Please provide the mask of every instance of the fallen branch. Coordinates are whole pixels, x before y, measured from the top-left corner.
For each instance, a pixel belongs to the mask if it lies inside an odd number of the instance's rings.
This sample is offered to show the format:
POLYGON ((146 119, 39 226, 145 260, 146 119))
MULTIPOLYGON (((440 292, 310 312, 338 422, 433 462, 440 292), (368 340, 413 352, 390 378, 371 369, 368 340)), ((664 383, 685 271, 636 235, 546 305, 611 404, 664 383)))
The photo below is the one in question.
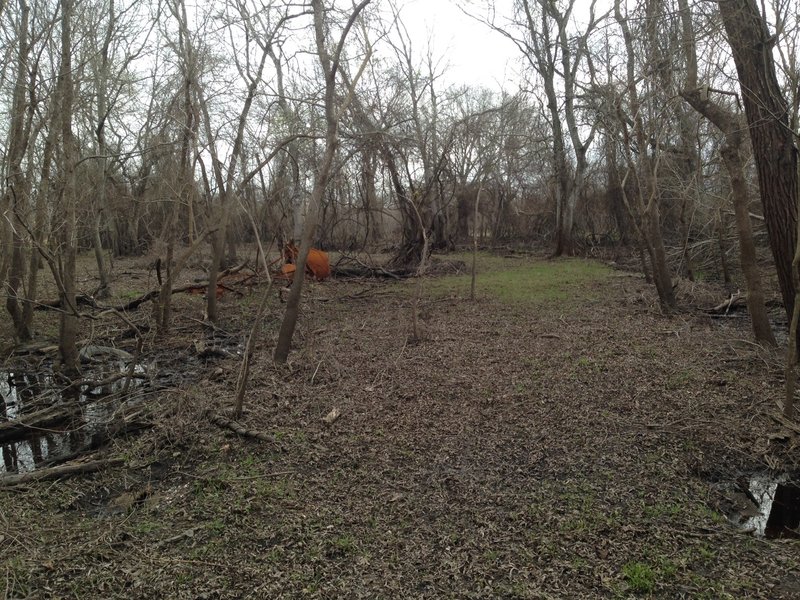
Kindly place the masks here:
MULTIPOLYGON (((121 312, 135 310, 142 304, 158 296, 160 290, 152 290, 125 304, 114 306, 108 306, 99 304, 90 296, 83 294, 76 297, 77 304, 88 306, 95 309, 102 310, 112 310, 121 312)), ((60 300, 54 300, 37 303, 36 310, 61 310, 60 304, 60 300)), ((174 293, 184 290, 173 290, 174 293)))
MULTIPOLYGON (((236 267, 232 267, 219 272, 218 275, 218 280, 222 279, 228 276, 239 273, 241 271, 248 265, 246 261, 236 267)), ((205 283, 206 286, 209 281, 205 280, 195 279, 195 283, 205 283)))
MULTIPOLYGON (((782 425, 788 429, 800 435, 800 424, 793 421, 788 418, 783 414, 778 414, 770 412, 769 413, 773 420, 782 425)), ((783 404, 780 402, 779 406, 783 411, 783 404)))
POLYGON ((31 430, 48 431, 54 427, 65 424, 80 414, 80 407, 77 402, 58 405, 22 416, 24 420, 20 419, 0 423, 0 443, 5 443, 29 437, 31 430))
POLYGON ((112 384, 122 379, 147 379, 149 376, 143 373, 137 373, 119 372, 101 380, 83 379, 79 379, 71 382, 64 390, 75 390, 85 386, 90 389, 102 388, 112 384))
MULTIPOLYGON (((85 305, 98 310, 107 311, 116 311, 123 312, 136 310, 144 303, 158 297, 161 289, 156 289, 147 292, 139 297, 125 304, 114 306, 108 306, 97 303, 91 296, 85 295, 80 295, 75 298, 79 305, 85 305)), ((207 286, 207 282, 205 283, 192 284, 172 289, 171 294, 181 293, 193 290, 206 291, 207 286)), ((54 300, 52 301, 42 302, 37 305, 37 310, 60 310, 60 300, 54 300)))
POLYGON ((209 413, 207 418, 214 424, 224 429, 228 429, 241 436, 272 443, 277 445, 278 443, 274 436, 266 433, 253 430, 249 430, 237 422, 221 415, 209 413))
POLYGON ((726 314, 733 309, 746 306, 746 295, 741 293, 731 294, 731 295, 728 299, 707 311, 714 314, 726 314))
POLYGON ((98 460, 82 463, 63 465, 20 474, 5 475, 0 478, 0 487, 10 487, 40 481, 58 479, 75 475, 95 472, 105 468, 119 466, 124 464, 124 460, 119 458, 98 460))
POLYGON ((338 278, 379 278, 399 280, 413 276, 413 272, 402 270, 390 271, 382 267, 372 267, 365 265, 357 266, 337 266, 332 268, 332 274, 338 278))

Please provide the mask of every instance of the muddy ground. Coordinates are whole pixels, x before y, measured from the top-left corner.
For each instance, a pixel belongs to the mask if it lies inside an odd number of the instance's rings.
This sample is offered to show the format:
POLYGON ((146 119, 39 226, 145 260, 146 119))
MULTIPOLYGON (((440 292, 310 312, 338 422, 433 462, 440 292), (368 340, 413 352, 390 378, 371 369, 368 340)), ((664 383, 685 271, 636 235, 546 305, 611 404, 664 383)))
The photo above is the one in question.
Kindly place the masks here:
MULTIPOLYGON (((217 328, 202 324, 202 298, 177 296, 174 333, 167 341, 148 337, 143 362, 169 385, 145 395, 150 428, 95 451, 92 457, 122 457, 125 466, 90 475, 0 490, 0 588, 3 598, 796 598, 800 597, 800 540, 758 538, 728 521, 737 484, 756 473, 795 472, 800 461, 799 439, 772 419, 782 395, 781 354, 753 345, 745 317, 711 318, 699 309, 721 299, 719 290, 707 284, 681 284, 683 310, 667 318, 660 313, 653 291, 638 274, 580 261, 483 257, 476 302, 468 301, 468 280, 449 277, 397 282, 333 281, 309 286, 290 364, 276 369, 270 358, 282 306, 275 295, 256 354, 242 422, 248 429, 272 434, 273 442, 243 438, 208 421, 231 406, 240 359, 237 355, 263 286, 244 296, 225 295, 217 328), (225 353, 198 355, 199 340, 225 348, 225 353), (420 317, 419 340, 410 331, 415 303, 420 317), (322 420, 335 407, 342 415, 330 426, 322 420)), ((145 265, 116 265, 119 298, 150 289, 145 265)), ((119 322, 94 323, 91 340, 117 344, 119 322)), ((52 337, 54 325, 40 316, 39 331, 52 337)), ((142 325, 150 318, 145 307, 133 317, 142 325)))

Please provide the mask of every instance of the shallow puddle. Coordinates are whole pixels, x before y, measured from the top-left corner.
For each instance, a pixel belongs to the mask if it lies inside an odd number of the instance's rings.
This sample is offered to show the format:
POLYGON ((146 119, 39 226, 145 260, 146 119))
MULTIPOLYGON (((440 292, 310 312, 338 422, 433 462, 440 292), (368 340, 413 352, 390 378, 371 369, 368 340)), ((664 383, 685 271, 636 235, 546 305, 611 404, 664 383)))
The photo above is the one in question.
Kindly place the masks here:
POLYGON ((729 515, 730 520, 745 530, 770 539, 779 538, 800 538, 800 477, 785 475, 774 476, 765 474, 752 475, 748 482, 748 493, 737 494, 740 506, 729 515))

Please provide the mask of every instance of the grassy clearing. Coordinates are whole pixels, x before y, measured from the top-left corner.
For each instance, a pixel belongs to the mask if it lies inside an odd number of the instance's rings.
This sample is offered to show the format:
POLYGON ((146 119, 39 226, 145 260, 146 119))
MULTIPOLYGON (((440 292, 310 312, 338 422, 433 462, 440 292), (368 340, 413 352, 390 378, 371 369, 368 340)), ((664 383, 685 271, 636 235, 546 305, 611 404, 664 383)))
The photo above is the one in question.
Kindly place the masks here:
MULTIPOLYGON (((524 258, 514 261, 487 253, 478 253, 476 291, 479 298, 489 298, 511 305, 532 305, 556 302, 560 304, 578 296, 582 301, 596 297, 591 289, 593 285, 609 277, 611 269, 599 262, 573 258, 544 261, 532 258, 524 258)), ((427 281, 425 285, 428 292, 435 297, 452 296, 469 297, 471 278, 469 274, 442 277, 427 281)), ((448 255, 448 259, 464 261, 471 268, 472 256, 467 253, 448 255)))

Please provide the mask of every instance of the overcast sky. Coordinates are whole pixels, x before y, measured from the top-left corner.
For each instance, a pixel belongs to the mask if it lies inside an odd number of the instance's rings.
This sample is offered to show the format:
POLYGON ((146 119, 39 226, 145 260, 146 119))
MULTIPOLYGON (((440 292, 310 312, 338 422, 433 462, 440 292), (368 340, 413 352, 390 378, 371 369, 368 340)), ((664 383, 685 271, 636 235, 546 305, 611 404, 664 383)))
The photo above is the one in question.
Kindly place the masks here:
MULTIPOLYGON (((445 63, 450 65, 445 76, 451 83, 465 83, 473 85, 481 85, 499 90, 501 86, 512 91, 516 86, 515 72, 519 67, 514 61, 519 55, 517 48, 504 37, 464 14, 458 7, 469 4, 455 0, 409 0, 403 6, 401 13, 409 33, 415 38, 416 52, 422 56, 429 33, 433 33, 435 56, 445 56, 445 63)), ((510 0, 497 0, 497 6, 510 5, 510 0)))

